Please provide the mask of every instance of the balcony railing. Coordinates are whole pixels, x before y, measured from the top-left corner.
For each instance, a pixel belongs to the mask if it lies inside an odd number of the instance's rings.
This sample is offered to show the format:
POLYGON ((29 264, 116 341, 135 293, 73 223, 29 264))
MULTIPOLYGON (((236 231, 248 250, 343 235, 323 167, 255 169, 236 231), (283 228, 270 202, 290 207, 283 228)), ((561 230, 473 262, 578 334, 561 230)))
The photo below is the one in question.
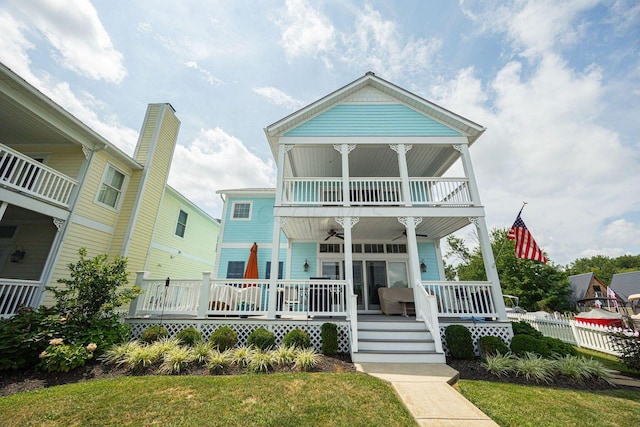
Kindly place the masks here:
POLYGON ((33 300, 41 285, 39 281, 7 279, 0 279, 0 318, 6 318, 12 316, 20 306, 30 306, 33 304, 33 300))
MULTIPOLYGON (((343 195, 343 183, 342 178, 284 178, 282 205, 303 206, 338 206, 344 204, 343 195)), ((468 206, 473 204, 468 185, 468 180, 464 178, 410 178, 409 183, 410 201, 412 205, 447 206, 468 206)), ((349 178, 349 204, 354 205, 370 206, 391 205, 405 205, 402 188, 402 180, 398 178, 349 178)))
POLYGON ((0 144, 0 184, 15 190, 64 207, 68 207, 71 193, 77 185, 76 181, 47 166, 4 145, 0 144))
POLYGON ((477 319, 494 318, 498 317, 495 303, 492 294, 492 284, 489 282, 421 282, 427 293, 436 297, 438 305, 438 312, 441 317, 449 317, 477 319))

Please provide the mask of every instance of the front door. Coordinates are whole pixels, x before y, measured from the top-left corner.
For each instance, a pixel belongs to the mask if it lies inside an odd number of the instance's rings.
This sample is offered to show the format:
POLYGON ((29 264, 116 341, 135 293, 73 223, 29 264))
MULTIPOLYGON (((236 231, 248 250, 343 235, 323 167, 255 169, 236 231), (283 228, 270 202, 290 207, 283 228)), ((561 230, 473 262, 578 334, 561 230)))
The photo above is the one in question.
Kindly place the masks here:
POLYGON ((366 290, 367 294, 365 299, 366 303, 365 310, 380 310, 380 302, 378 293, 378 289, 382 287, 387 287, 387 278, 386 261, 365 261, 366 281, 366 290))

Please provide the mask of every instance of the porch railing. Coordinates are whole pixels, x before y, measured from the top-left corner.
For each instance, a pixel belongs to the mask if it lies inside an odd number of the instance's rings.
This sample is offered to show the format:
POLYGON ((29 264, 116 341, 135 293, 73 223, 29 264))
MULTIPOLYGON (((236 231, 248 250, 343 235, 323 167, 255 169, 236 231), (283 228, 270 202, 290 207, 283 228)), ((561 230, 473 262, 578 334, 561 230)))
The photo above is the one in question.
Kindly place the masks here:
POLYGON ((202 280, 179 280, 173 279, 169 281, 169 286, 166 286, 166 280, 150 280, 146 279, 136 284, 142 289, 143 293, 138 297, 136 310, 139 315, 165 314, 170 315, 188 315, 193 314, 197 311, 198 303, 199 290, 202 284, 202 280))
POLYGON ((0 183, 10 188, 65 207, 69 207, 69 199, 73 190, 77 185, 77 181, 27 156, 4 145, 0 144, 0 183))
POLYGON ((307 316, 316 315, 324 315, 347 316, 347 297, 349 293, 347 290, 347 285, 345 281, 326 280, 301 280, 301 281, 289 280, 279 281, 278 282, 278 297, 276 313, 282 315, 303 315, 307 316))
POLYGON ((424 322, 427 329, 432 335, 437 353, 444 353, 440 336, 437 300, 436 296, 427 293, 419 281, 414 288, 414 297, 416 312, 416 319, 424 322))
POLYGON ((491 293, 492 284, 489 282, 422 282, 423 287, 427 293, 436 297, 438 308, 438 313, 443 317, 469 318, 472 319, 497 318, 497 313, 496 306, 491 293))
MULTIPOLYGON (((343 205, 343 183, 342 178, 284 178, 282 204, 287 205, 299 206, 328 205, 343 205)), ((473 205, 466 178, 409 178, 409 184, 411 203, 415 205, 463 206, 473 205)), ((402 189, 402 180, 398 178, 350 178, 348 191, 350 205, 405 205, 402 189)))
POLYGON ((0 318, 7 318, 13 315, 20 306, 32 306, 34 301, 33 300, 41 286, 41 283, 37 281, 9 279, 0 279, 0 318))

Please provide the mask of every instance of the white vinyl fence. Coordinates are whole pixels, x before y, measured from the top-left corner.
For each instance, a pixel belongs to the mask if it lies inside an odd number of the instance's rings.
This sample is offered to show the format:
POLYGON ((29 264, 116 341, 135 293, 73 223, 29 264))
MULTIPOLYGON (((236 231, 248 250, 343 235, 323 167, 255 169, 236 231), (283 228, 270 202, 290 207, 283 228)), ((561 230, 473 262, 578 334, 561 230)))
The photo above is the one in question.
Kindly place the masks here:
POLYGON ((548 317, 540 317, 535 315, 523 313, 508 313, 508 316, 511 321, 524 321, 546 336, 557 338, 565 342, 576 346, 590 349, 617 356, 621 355, 613 344, 610 335, 613 332, 622 332, 639 336, 639 332, 622 329, 596 325, 580 322, 568 316, 548 317))

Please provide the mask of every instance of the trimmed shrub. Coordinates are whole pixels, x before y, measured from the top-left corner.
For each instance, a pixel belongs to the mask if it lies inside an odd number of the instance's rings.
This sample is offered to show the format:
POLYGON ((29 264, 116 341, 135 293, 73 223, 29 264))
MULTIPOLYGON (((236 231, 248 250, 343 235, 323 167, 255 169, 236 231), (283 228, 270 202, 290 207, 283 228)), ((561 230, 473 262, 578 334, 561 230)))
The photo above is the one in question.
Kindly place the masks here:
POLYGON ((512 340, 510 346, 512 352, 519 356, 523 356, 527 353, 533 353, 545 357, 549 356, 549 348, 545 340, 536 338, 529 335, 516 335, 512 340))
POLYGON ((327 355, 333 355, 337 354, 338 350, 338 329, 336 324, 330 323, 324 323, 321 327, 321 337, 322 341, 321 350, 322 354, 327 355))
POLYGON ((554 354, 560 356, 577 356, 578 352, 573 345, 566 343, 557 338, 549 337, 545 337, 541 338, 546 344, 549 350, 549 355, 554 354))
POLYGON ((151 326, 145 329, 142 333, 140 337, 140 341, 146 343, 152 343, 164 338, 168 337, 168 333, 167 329, 158 325, 154 325, 156 326, 151 326))
POLYGON ((286 334, 283 339, 283 346, 289 347, 302 348, 306 348, 311 347, 311 341, 309 335, 304 331, 300 329, 294 329, 286 334))
POLYGON ((213 348, 217 349, 218 351, 223 352, 234 347, 238 341, 238 337, 237 332, 228 326, 221 326, 212 333, 209 340, 213 348))
POLYGON ((475 356, 472 337, 469 329, 461 325, 450 325, 445 330, 445 338, 451 357, 458 359, 473 359, 475 356))
POLYGON ((250 333, 247 339, 247 346, 254 346, 261 350, 267 350, 271 348, 275 347, 275 336, 273 332, 269 331, 263 327, 259 327, 250 333))
POLYGON ((525 321, 519 321, 517 322, 511 322, 514 335, 527 335, 531 336, 535 338, 542 338, 543 334, 538 331, 528 323, 525 321))
POLYGON ((482 359, 486 359, 486 357, 490 356, 494 356, 499 354, 504 355, 508 353, 509 349, 502 339, 500 337, 492 336, 480 336, 478 343, 482 359))
POLYGON ((197 342, 202 340, 202 334, 198 330, 193 327, 190 327, 180 330, 176 336, 180 341, 184 345, 190 346, 194 346, 197 342))

